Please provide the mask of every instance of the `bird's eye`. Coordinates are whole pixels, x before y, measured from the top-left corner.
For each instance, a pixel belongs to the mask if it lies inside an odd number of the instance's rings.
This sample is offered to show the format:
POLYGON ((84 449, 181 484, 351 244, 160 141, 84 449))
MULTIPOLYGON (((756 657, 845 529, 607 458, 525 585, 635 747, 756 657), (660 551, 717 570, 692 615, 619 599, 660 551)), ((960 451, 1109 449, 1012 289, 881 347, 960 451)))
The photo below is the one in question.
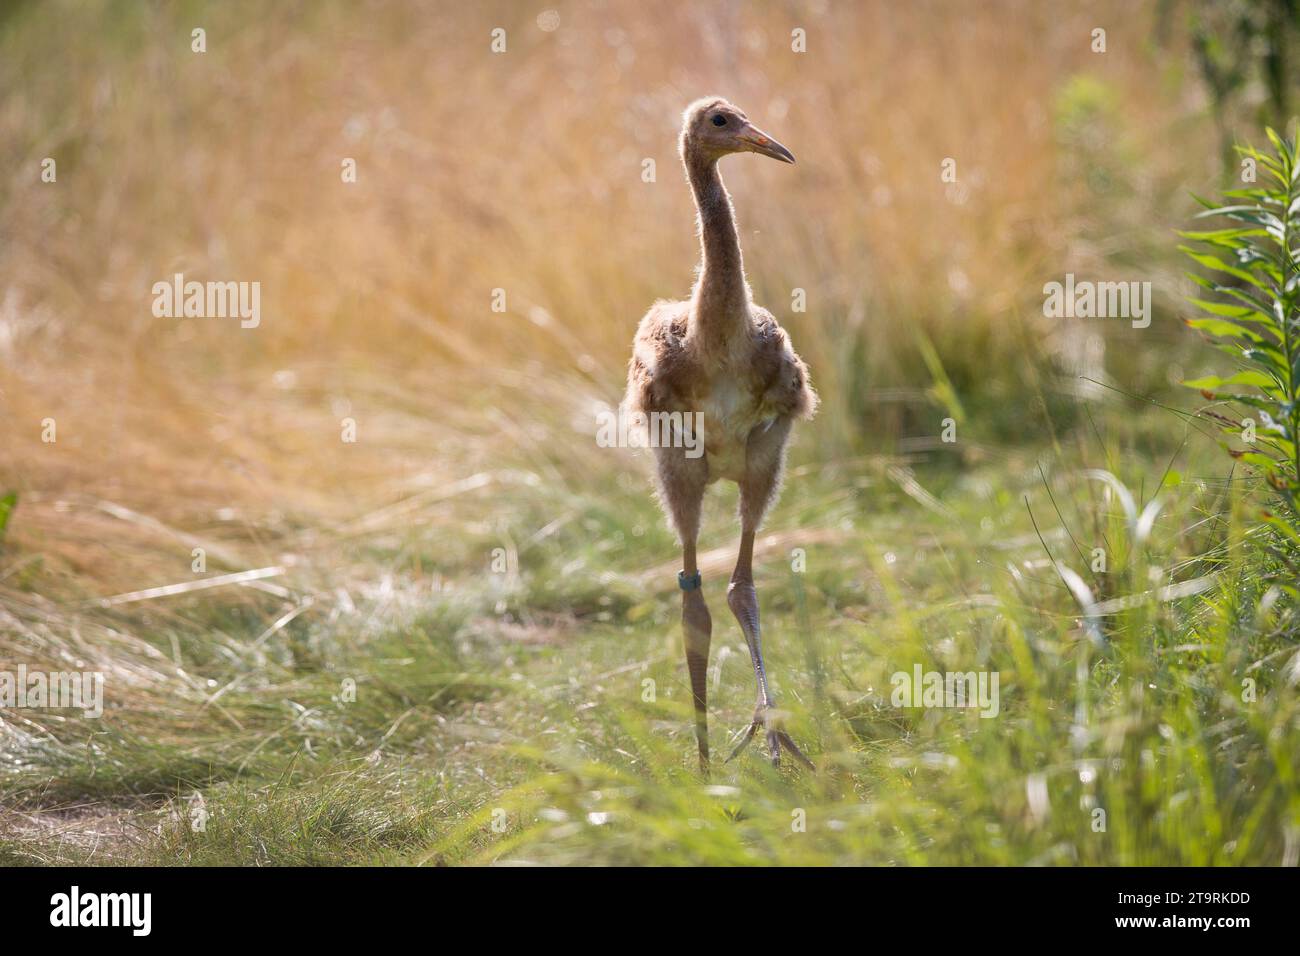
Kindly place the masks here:
POLYGON ((727 117, 721 114, 717 114, 712 117, 712 124, 719 127, 725 126, 727 122, 727 117))

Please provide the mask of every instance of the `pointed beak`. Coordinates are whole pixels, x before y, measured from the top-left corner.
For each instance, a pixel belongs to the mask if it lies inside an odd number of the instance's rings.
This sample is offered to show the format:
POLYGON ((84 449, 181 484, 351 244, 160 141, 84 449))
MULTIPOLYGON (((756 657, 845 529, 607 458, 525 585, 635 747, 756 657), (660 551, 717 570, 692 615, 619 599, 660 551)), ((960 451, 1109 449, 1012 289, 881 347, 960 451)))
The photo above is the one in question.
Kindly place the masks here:
POLYGON ((773 138, 751 124, 747 124, 738 135, 739 140, 745 144, 747 149, 765 156, 791 164, 795 164, 795 158, 789 150, 773 138))

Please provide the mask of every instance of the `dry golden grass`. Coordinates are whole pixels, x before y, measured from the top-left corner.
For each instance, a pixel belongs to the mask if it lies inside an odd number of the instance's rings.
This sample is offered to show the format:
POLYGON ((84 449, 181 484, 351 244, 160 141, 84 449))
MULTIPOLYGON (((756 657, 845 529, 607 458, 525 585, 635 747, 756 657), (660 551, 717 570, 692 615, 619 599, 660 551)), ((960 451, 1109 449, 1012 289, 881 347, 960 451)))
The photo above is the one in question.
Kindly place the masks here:
POLYGON ((1032 317, 1044 279, 1099 264, 1152 237, 1113 222, 1177 221, 1183 206, 1161 206, 1192 173, 1203 183, 1212 164, 1208 124, 1191 121, 1176 46, 1154 52, 1150 15, 1125 4, 1024 3, 561 5, 559 30, 541 31, 533 8, 514 4, 217 5, 206 9, 30 4, 10 16, 4 38, 0 140, 5 157, 1 392, 7 436, 0 451, 0 482, 24 494, 14 545, 52 552, 62 533, 73 571, 107 579, 132 577, 81 505, 54 515, 58 501, 111 499, 163 518, 228 508, 259 517, 280 509, 331 523, 390 497, 403 480, 436 484, 490 463, 493 448, 536 425, 568 420, 617 395, 631 329, 652 299, 686 292, 696 254, 690 200, 674 156, 679 108, 695 96, 717 90, 741 104, 801 157, 794 170, 742 159, 727 163, 756 294, 789 325, 826 401, 818 438, 827 452, 861 446, 858 419, 882 386, 927 386, 912 328, 925 329, 963 380, 999 374, 976 360, 1038 354, 1052 333, 1032 317), (1130 191, 1112 205, 1066 171, 1078 144, 1060 142, 1059 92, 1080 74, 1100 81, 1124 110, 1098 124, 1109 155, 1132 155, 1130 191), (254 331, 216 320, 157 320, 150 312, 152 282, 173 275, 262 282, 263 323, 254 331), (337 440, 339 418, 357 417, 363 441, 346 447, 337 440), (1105 214, 1109 245, 1087 242, 1088 224, 1105 214), (1090 53, 1089 30, 1108 27, 1108 53, 1090 53), (42 157, 58 159, 58 184, 39 182, 42 157), (507 28, 508 53, 489 52, 489 30, 507 28), (208 53, 189 52, 192 26, 208 30, 208 53), (957 158, 959 183, 940 184, 939 163, 957 158), (343 156, 358 160, 359 183, 339 181, 343 156), (792 288, 808 290, 808 313, 790 314, 792 288), (57 419, 59 443, 41 444, 40 421, 57 419), (491 289, 507 290, 508 314, 489 311, 491 289), (792 28, 808 30, 808 53, 790 52, 792 28), (642 158, 658 162, 657 183, 640 181, 642 158))

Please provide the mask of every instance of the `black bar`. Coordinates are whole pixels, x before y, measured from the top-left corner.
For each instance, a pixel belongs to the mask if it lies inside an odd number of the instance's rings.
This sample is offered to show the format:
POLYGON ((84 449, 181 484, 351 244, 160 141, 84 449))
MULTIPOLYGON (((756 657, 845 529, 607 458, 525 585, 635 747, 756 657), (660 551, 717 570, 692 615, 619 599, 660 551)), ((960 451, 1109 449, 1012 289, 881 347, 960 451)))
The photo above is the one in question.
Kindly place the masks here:
POLYGON ((222 939, 243 934, 260 944, 281 938, 296 945, 373 942, 389 930, 428 928, 431 946, 473 926, 482 939, 587 940, 594 946, 672 931, 679 917, 715 924, 722 933, 738 919, 808 927, 833 926, 858 932, 905 926, 969 940, 970 931, 1055 933, 1043 939, 1087 940, 1103 936, 1229 940, 1259 930, 1279 932, 1292 925, 1296 882, 1294 870, 1272 869, 640 869, 611 870, 507 868, 483 869, 144 869, 50 868, 0 871, 0 910, 6 942, 92 935, 133 943, 145 939, 190 945, 203 938, 195 930, 214 929, 222 939), (56 894, 70 895, 74 885, 84 908, 87 895, 149 893, 149 936, 135 936, 131 926, 52 926, 56 894), (1188 925, 1209 918, 1210 926, 1188 925), (616 936, 597 936, 603 927, 616 936))

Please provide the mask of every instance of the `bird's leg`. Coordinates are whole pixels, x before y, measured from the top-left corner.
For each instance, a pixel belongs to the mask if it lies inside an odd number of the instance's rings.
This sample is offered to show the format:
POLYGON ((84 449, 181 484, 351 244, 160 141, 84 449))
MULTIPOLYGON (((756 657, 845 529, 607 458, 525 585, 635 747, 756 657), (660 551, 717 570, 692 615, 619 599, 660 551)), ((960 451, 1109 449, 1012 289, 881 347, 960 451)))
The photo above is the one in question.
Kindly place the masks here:
POLYGON ((769 689, 762 655, 758 605, 752 577, 752 557, 754 530, 746 526, 742 532, 739 558, 728 588, 728 604, 740 625, 746 639, 757 681, 757 697, 755 713, 742 738, 726 760, 734 759, 748 744, 758 729, 763 728, 774 766, 779 766, 782 746, 810 770, 814 766, 783 730, 773 723, 774 702, 769 689))
POLYGON ((682 592, 682 625, 688 673, 690 678, 695 714, 695 726, 701 771, 708 774, 709 750, 707 731, 707 673, 711 634, 711 617, 703 597, 696 556, 696 548, 703 497, 709 473, 705 457, 688 458, 681 448, 660 448, 656 449, 660 493, 683 547, 683 568, 677 579, 682 592))
POLYGON ((814 769, 811 762, 776 723, 777 716, 769 688, 762 654, 758 604, 752 575, 752 562, 755 533, 768 506, 775 496, 780 479, 791 421, 785 418, 753 432, 747 442, 745 474, 740 484, 740 513, 742 532, 738 559, 728 590, 728 604, 740 625, 746 639, 757 681, 757 701, 754 716, 740 741, 727 759, 731 760, 741 752, 760 728, 764 729, 773 764, 779 766, 781 748, 785 747, 793 757, 810 769, 814 769))
POLYGON ((709 767, 709 750, 707 720, 707 673, 711 636, 711 617, 701 591, 701 578, 696 563, 696 546, 694 539, 683 546, 683 568, 679 575, 679 586, 682 591, 682 623, 687 667, 691 685, 695 714, 695 727, 701 772, 707 774, 709 767))

